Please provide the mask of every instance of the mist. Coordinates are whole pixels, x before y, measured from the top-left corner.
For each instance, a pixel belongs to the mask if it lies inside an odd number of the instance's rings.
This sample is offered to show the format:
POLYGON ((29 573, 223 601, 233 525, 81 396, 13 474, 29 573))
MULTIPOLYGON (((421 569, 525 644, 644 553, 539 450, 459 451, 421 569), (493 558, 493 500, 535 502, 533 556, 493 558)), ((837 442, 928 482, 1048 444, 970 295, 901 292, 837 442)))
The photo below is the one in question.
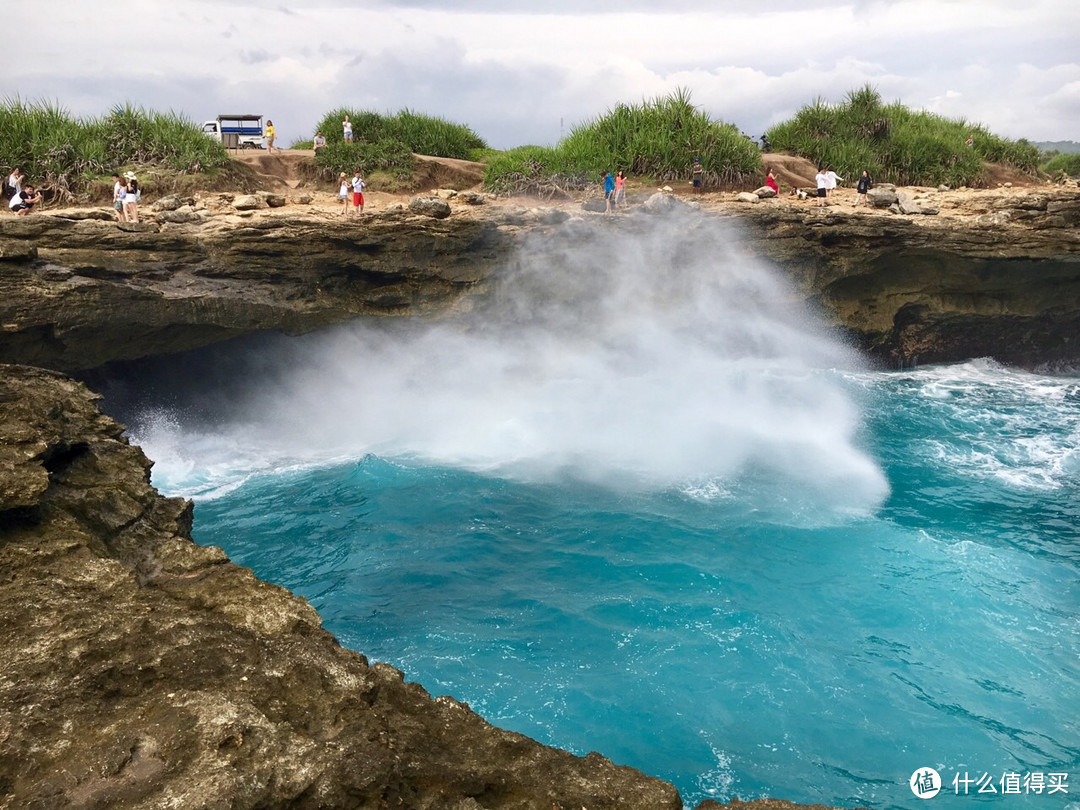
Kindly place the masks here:
POLYGON ((886 478, 858 443, 860 409, 843 376, 861 365, 857 354, 834 339, 770 266, 755 258, 724 224, 701 217, 658 218, 642 215, 598 222, 571 220, 549 233, 532 235, 515 260, 453 314, 438 320, 368 319, 304 338, 282 339, 232 355, 215 384, 213 366, 198 373, 211 382, 170 403, 147 401, 128 418, 133 436, 156 461, 155 483, 193 495, 242 473, 375 455, 404 462, 451 466, 529 481, 577 479, 619 487, 670 488, 729 483, 749 474, 850 508, 875 508, 887 494, 886 478))

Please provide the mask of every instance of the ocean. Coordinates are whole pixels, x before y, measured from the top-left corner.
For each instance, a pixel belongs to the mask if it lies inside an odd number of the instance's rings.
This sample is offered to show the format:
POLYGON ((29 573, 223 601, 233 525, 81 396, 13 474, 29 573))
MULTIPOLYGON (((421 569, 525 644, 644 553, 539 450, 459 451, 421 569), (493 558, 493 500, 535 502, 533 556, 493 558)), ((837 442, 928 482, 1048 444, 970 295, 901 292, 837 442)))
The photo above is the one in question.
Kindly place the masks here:
POLYGON ((918 808, 937 787, 936 802, 953 807, 1063 808, 1080 803, 1080 375, 1021 372, 987 360, 907 370, 876 370, 834 337, 774 268, 751 255, 716 221, 638 218, 620 229, 575 222, 534 238, 490 285, 442 319, 369 319, 301 338, 275 338, 158 363, 151 372, 106 386, 106 401, 155 462, 153 481, 164 493, 195 498, 195 538, 308 599, 344 645, 396 666, 435 695, 452 694, 493 723, 582 755, 592 750, 676 784, 689 807, 705 799, 773 797, 850 806, 918 808))

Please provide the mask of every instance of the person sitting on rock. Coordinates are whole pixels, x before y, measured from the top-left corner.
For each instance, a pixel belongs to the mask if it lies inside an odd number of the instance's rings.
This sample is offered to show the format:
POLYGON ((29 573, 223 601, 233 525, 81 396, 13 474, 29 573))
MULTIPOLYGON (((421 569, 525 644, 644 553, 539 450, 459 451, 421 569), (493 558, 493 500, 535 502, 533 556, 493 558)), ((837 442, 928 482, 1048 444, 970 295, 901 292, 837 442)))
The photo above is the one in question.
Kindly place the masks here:
POLYGON ((42 202, 42 196, 32 185, 28 185, 12 196, 9 205, 10 210, 17 215, 21 216, 28 215, 32 211, 34 206, 42 202))
POLYGON ((779 196, 779 187, 775 176, 770 167, 767 172, 765 184, 767 187, 772 189, 777 196, 779 196))
POLYGON ((326 147, 326 139, 320 130, 313 139, 313 150, 317 156, 321 148, 326 147))

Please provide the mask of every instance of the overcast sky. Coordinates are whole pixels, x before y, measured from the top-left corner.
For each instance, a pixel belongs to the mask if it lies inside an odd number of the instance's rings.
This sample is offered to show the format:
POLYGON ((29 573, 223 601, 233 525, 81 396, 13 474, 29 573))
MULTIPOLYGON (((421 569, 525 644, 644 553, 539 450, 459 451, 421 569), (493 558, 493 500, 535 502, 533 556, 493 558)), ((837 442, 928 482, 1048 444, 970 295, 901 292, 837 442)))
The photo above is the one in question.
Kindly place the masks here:
POLYGON ((0 0, 0 20, 9 46, 0 78, 0 96, 57 101, 74 115, 99 115, 126 101, 156 110, 176 110, 199 122, 221 113, 258 112, 274 120, 281 144, 308 137, 325 112, 341 106, 392 113, 405 108, 467 124, 494 147, 555 143, 576 124, 602 114, 619 102, 637 103, 686 87, 699 108, 755 137, 818 97, 840 102, 849 90, 871 83, 884 99, 983 124, 1000 135, 1037 141, 1080 139, 1080 4, 1074 0, 648 0, 448 1, 246 0, 0 0))

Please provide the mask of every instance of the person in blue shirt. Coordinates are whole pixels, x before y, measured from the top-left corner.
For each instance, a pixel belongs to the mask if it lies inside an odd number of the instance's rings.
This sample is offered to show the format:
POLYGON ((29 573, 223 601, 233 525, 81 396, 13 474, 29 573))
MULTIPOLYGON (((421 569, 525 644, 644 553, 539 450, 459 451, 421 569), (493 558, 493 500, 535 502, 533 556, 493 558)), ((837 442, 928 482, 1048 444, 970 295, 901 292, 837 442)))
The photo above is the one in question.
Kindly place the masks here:
POLYGON ((604 194, 606 203, 606 213, 610 213, 612 210, 612 196, 615 189, 615 180, 609 172, 605 171, 603 177, 604 194))

